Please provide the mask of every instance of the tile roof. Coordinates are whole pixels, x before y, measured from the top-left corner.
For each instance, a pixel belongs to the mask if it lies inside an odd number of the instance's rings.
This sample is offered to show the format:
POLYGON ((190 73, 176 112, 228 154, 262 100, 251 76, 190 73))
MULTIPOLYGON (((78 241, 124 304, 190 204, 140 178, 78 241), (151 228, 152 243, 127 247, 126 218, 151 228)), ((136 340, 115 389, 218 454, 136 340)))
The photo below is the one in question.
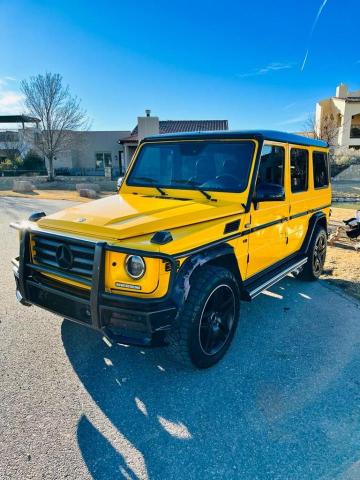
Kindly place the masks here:
MULTIPOLYGON (((160 119, 159 124, 159 133, 162 134, 189 132, 217 131, 221 131, 228 130, 228 120, 167 120, 161 121, 160 119)), ((121 138, 120 142, 127 141, 134 142, 138 140, 138 125, 132 131, 130 136, 122 139, 121 138)))

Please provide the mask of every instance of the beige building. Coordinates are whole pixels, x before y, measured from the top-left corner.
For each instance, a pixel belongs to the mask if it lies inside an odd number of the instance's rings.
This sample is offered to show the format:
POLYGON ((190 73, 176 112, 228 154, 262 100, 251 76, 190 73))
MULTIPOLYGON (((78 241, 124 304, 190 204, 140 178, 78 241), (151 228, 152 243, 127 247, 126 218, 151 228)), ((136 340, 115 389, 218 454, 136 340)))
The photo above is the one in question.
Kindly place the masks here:
POLYGON ((350 92, 346 84, 342 84, 337 87, 335 96, 319 101, 316 106, 316 112, 315 127, 317 131, 317 136, 326 140, 335 147, 340 147, 356 149, 360 149, 360 90, 350 92))
MULTIPOLYGON (((78 175, 104 175, 105 167, 111 167, 114 175, 121 175, 121 159, 123 155, 123 147, 118 140, 128 137, 131 131, 115 131, 75 131, 67 132, 66 146, 54 157, 54 167, 57 174, 68 172, 78 175)), ((39 138, 39 130, 37 126, 27 127, 28 123, 38 125, 39 120, 25 115, 5 115, 0 117, 0 163, 6 159, 18 156, 23 156, 31 150, 39 152, 37 147, 39 138)))
POLYGON ((65 149, 57 155, 53 165, 59 174, 63 169, 70 169, 75 172, 78 171, 85 175, 94 174, 103 174, 105 167, 110 167, 120 175, 121 169, 121 160, 123 148, 119 143, 119 139, 127 137, 131 131, 91 131, 79 132, 75 131, 71 133, 71 148, 65 149))
MULTIPOLYGON (((140 140, 151 135, 170 133, 228 130, 228 120, 160 120, 155 116, 151 116, 150 110, 146 110, 145 116, 139 117, 136 127, 131 131, 74 131, 68 132, 66 146, 54 157, 54 168, 56 174, 89 175, 103 176, 110 168, 112 176, 122 176, 126 170, 140 140)), ((0 123, 22 123, 22 128, 0 132, 0 162, 9 156, 9 150, 24 154, 31 149, 36 150, 38 128, 25 128, 24 124, 31 121, 35 123, 39 120, 24 116, 0 116, 0 123), (20 144, 26 148, 20 150, 20 144)))

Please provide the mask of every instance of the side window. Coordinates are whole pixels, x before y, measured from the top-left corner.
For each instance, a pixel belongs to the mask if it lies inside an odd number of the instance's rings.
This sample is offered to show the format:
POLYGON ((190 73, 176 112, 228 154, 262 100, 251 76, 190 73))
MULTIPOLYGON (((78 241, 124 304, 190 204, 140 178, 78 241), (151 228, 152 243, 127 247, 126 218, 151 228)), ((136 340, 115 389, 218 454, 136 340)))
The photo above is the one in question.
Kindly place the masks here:
POLYGON ((329 185, 328 157, 326 153, 322 152, 313 152, 313 168, 314 184, 314 188, 321 188, 329 185))
POLYGON ((268 183, 284 186, 284 177, 285 155, 285 151, 284 147, 272 145, 264 145, 262 149, 259 170, 257 181, 257 184, 268 183))
POLYGON ((112 161, 111 154, 110 152, 97 152, 95 156, 95 168, 98 169, 103 169, 104 167, 108 167, 112 165, 112 161))
POLYGON ((308 187, 308 161, 309 157, 308 150, 304 149, 292 148, 290 156, 291 170, 291 191, 294 193, 300 192, 307 191, 308 187))

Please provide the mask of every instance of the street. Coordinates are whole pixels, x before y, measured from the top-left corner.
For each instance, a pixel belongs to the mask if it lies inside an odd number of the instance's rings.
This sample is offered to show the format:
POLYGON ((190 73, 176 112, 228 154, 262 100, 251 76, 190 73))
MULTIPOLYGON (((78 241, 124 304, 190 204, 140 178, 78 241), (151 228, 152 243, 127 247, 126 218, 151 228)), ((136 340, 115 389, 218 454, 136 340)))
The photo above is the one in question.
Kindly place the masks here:
POLYGON ((322 281, 310 284, 289 277, 249 304, 243 302, 239 327, 231 349, 220 364, 208 371, 187 371, 174 364, 163 349, 147 350, 110 344, 97 333, 35 307, 26 308, 17 303, 10 261, 18 252, 17 232, 8 227, 9 221, 25 219, 34 211, 53 212, 67 206, 70 202, 2 197, 0 201, 1 248, 0 363, 0 479, 84 479, 109 480, 114 478, 169 479, 331 479, 354 480, 360 477, 360 303, 322 281))

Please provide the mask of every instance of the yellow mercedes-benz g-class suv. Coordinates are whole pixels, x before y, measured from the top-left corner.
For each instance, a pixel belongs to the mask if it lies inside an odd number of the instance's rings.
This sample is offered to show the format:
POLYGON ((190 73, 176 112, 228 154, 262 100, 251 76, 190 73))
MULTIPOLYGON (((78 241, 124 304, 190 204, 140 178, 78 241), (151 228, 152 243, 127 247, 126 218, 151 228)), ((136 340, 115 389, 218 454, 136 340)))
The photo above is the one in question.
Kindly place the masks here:
POLYGON ((240 315, 240 300, 249 301, 290 273, 311 280, 319 278, 324 264, 327 240, 327 220, 330 213, 331 193, 328 159, 328 146, 325 142, 290 134, 272 131, 245 131, 177 134, 153 136, 145 139, 140 143, 119 190, 119 194, 70 208, 49 216, 42 212, 33 214, 27 221, 11 225, 20 230, 20 256, 13 260, 17 297, 25 305, 34 304, 77 322, 95 328, 114 341, 126 344, 148 346, 164 343, 181 362, 201 368, 212 366, 221 359, 232 341, 240 315))

